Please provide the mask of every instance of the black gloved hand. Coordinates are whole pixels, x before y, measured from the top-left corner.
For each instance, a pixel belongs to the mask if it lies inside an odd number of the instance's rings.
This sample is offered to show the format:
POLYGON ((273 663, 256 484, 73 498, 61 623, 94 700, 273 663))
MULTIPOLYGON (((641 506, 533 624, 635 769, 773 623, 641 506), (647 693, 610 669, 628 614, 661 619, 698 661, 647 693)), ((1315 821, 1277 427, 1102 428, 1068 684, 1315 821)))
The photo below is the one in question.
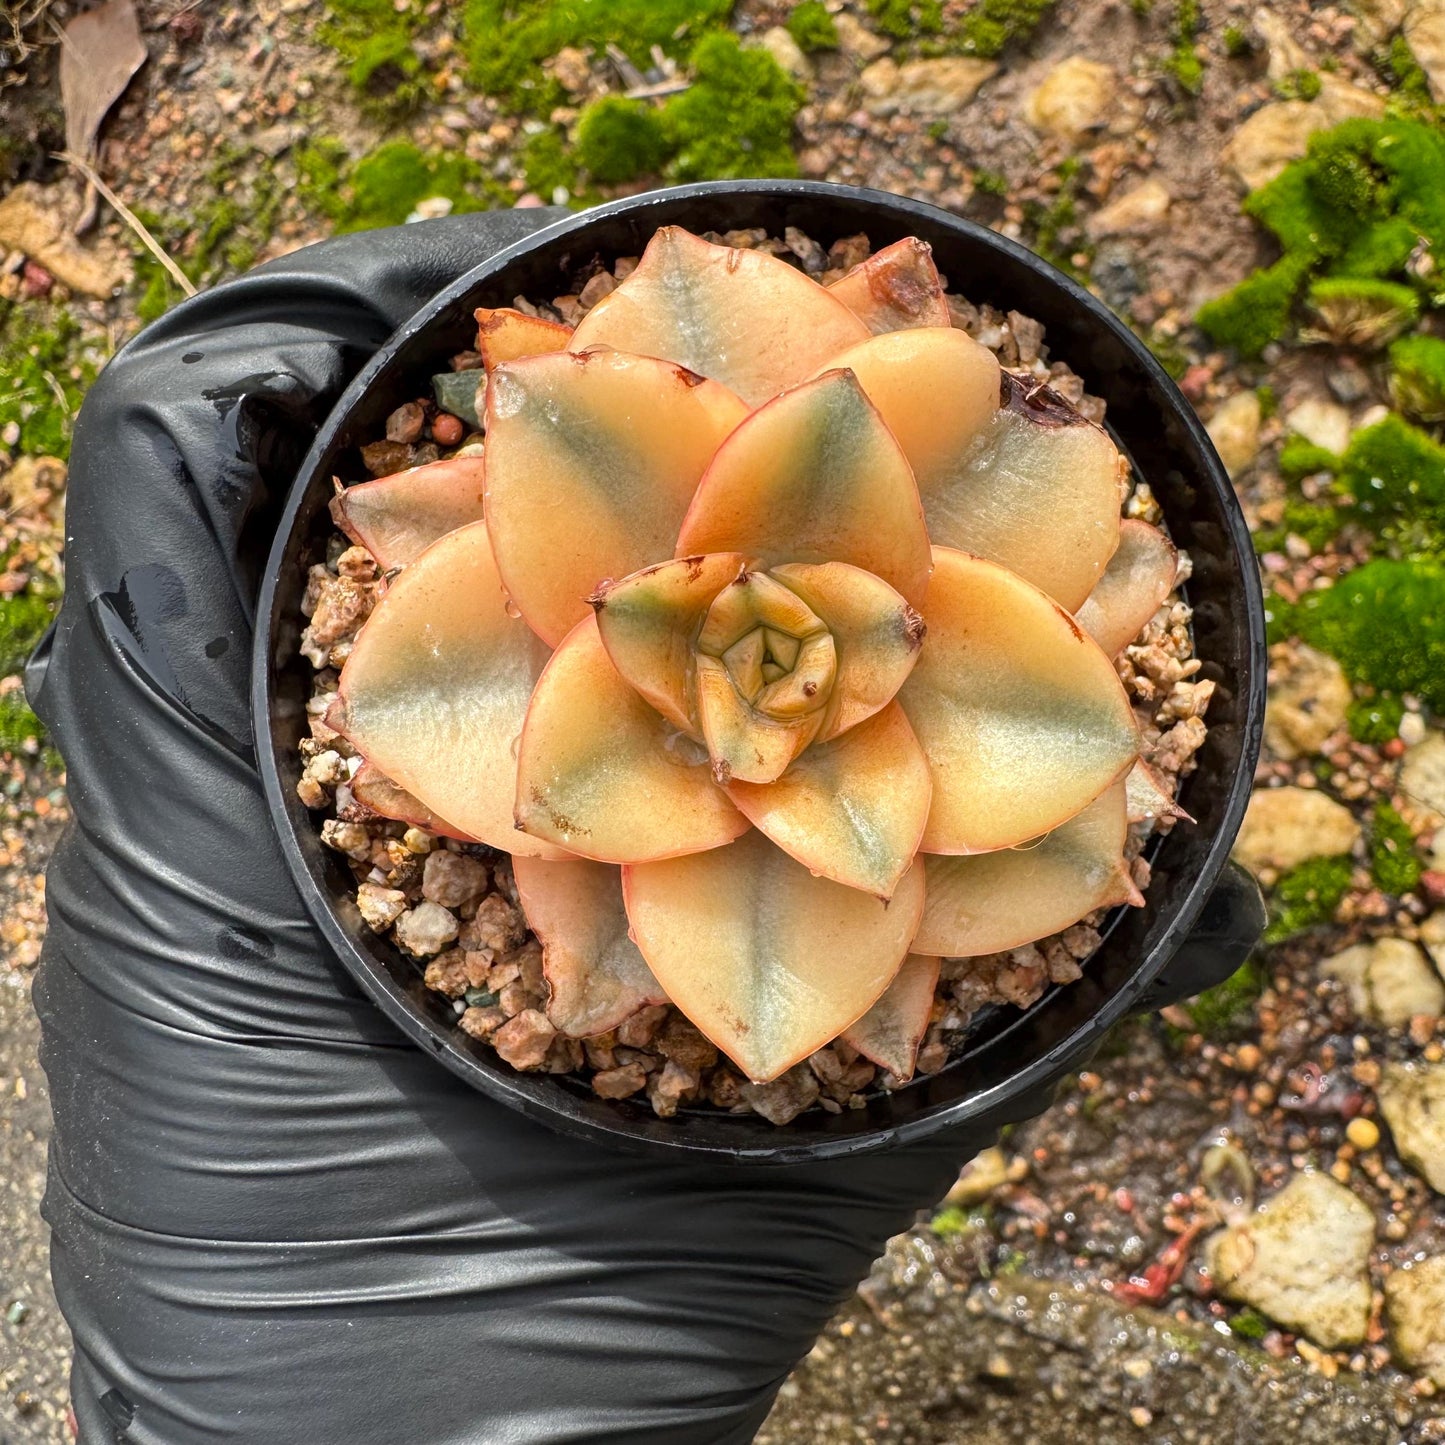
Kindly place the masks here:
POLYGON ((252 760, 248 697, 252 607, 279 506, 311 435, 348 380, 402 319, 458 274, 553 216, 537 211, 469 217, 340 239, 291 256, 181 306, 121 353, 91 391, 75 432, 67 523, 68 590, 55 633, 29 672, 33 701, 67 760, 75 821, 49 869, 50 931, 36 993, 56 1117, 47 1200, 57 1294, 75 1335, 74 1401, 83 1442, 369 1445, 566 1441, 713 1442, 750 1440, 781 1381, 890 1236, 941 1194, 981 1138, 945 1137, 881 1156, 798 1168, 730 1168, 621 1156, 562 1137, 473 1092, 405 1041, 353 985, 307 918, 279 853, 252 760))

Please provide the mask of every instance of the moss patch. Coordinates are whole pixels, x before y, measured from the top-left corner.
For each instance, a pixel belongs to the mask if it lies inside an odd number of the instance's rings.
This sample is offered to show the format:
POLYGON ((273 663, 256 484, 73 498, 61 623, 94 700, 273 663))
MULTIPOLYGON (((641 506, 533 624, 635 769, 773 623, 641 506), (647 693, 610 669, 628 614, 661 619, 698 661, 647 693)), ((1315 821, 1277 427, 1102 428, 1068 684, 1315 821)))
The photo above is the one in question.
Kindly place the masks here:
POLYGON ((1256 962, 1248 959, 1232 976, 1184 1004, 1197 1032, 1211 1039, 1227 1037, 1247 1020, 1263 988, 1264 980, 1262 971, 1256 962))
POLYGON ((1196 47, 1196 38, 1202 26, 1202 18, 1199 0, 1178 0, 1171 29, 1172 49, 1165 63, 1165 69, 1189 95, 1198 95, 1203 88, 1204 68, 1196 47))
POLYGON ((1376 806, 1373 816, 1370 840, 1371 875, 1375 885, 1388 895, 1397 897, 1415 890, 1423 870, 1423 864, 1416 851, 1414 834, 1396 809, 1388 801, 1381 800, 1376 806))
POLYGON ((1390 347, 1389 358, 1392 369, 1390 384, 1392 397, 1399 408, 1416 419, 1430 423, 1445 421, 1445 340, 1425 334, 1401 337, 1390 347))
POLYGON ((0 353, 5 359, 0 375, 0 428, 13 422, 19 427, 19 450, 24 454, 67 457, 73 420, 86 389, 95 378, 96 367, 83 350, 81 328, 67 310, 51 302, 24 305, 0 303, 0 353))
POLYGON ((51 600, 27 593, 0 599, 0 676, 14 674, 20 670, 53 618, 54 610, 51 600))
POLYGON ((1353 862, 1348 855, 1338 857, 1310 859, 1282 875, 1272 891, 1270 899, 1270 921, 1264 934, 1264 943, 1277 944, 1309 928, 1331 922, 1339 905, 1349 890, 1353 871, 1353 862))
POLYGON ((956 49, 983 58, 995 58, 1009 45, 1026 41, 1034 32, 1047 12, 1052 8, 1053 0, 981 0, 960 21, 956 49))
POLYGON ((1399 549, 1414 554, 1437 552, 1445 545, 1445 449, 1428 434, 1393 414, 1355 434, 1340 464, 1338 483, 1355 500, 1355 513, 1375 531, 1391 540, 1399 549))
POLYGON ((658 113, 644 101, 608 95, 587 106, 579 117, 577 133, 577 156, 582 166, 601 184, 615 184, 643 175, 659 174, 669 156, 669 143, 658 113))
POLYGON ((366 107, 393 114, 413 109, 425 96, 426 86, 423 63, 413 44, 419 32, 428 24, 421 5, 397 7, 393 0, 326 0, 327 18, 318 29, 319 38, 337 50, 348 63, 348 78, 366 107))
POLYGON ((802 0, 788 15, 786 28, 801 50, 808 54, 837 48, 839 43, 837 28, 832 16, 820 0, 802 0))
POLYGON ((45 727, 27 705, 22 692, 15 690, 0 695, 0 753, 11 754, 29 750, 27 744, 33 746, 45 737, 45 727))
POLYGON ((941 0, 867 0, 867 9, 877 29, 897 40, 906 40, 940 33, 943 28, 943 13, 941 0))
POLYGON ((1399 729, 1405 710, 1402 702, 1396 697, 1386 695, 1358 700, 1351 703, 1347 713, 1347 724, 1351 737, 1360 742, 1380 747, 1398 737, 1399 729))
POLYGON ((1218 344, 1234 348, 1243 357, 1257 357, 1268 344, 1286 332, 1290 316, 1309 269, 1305 258, 1287 255, 1271 266, 1254 273, 1229 291, 1202 306, 1196 316, 1196 323, 1218 344))

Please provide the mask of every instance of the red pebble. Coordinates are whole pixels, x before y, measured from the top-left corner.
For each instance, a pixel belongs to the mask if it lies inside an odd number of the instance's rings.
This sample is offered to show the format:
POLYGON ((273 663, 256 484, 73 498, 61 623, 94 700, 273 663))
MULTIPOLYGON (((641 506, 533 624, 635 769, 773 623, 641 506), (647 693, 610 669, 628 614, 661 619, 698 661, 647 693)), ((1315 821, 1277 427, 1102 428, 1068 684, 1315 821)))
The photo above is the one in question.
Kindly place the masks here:
POLYGON ((1188 399, 1197 402, 1204 397, 1210 383, 1214 378, 1214 371, 1207 365, 1195 364, 1187 368, 1180 382, 1180 388, 1188 399))
POLYGON ((454 446, 460 442, 464 434, 464 425, 458 417, 447 413, 439 413, 432 422, 432 435, 436 442, 443 446, 454 446))
POLYGON ((1406 745, 1402 738, 1395 737, 1382 744, 1381 751, 1385 757, 1393 759, 1401 757, 1406 752, 1406 745))
POLYGON ((1437 870, 1427 870, 1420 875, 1419 890, 1430 904, 1439 905, 1445 902, 1445 872, 1437 870))
POLYGON ((21 274, 21 289, 24 296, 29 299, 42 298, 49 295, 54 285, 54 278, 45 268, 33 260, 26 259, 21 274))

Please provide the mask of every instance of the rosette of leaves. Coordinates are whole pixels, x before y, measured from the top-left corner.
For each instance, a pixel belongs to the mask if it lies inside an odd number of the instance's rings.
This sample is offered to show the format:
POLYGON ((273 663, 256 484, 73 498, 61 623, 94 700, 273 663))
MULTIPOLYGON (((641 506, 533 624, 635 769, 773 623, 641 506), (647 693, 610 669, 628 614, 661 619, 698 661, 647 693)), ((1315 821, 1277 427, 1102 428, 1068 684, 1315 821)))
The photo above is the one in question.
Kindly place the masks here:
POLYGON ((484 456, 461 456, 344 490, 334 508, 340 524, 373 553, 390 581, 347 661, 327 723, 355 746, 392 814, 512 853, 523 909, 543 945, 553 1023, 577 1037, 615 1027, 642 1005, 670 1000, 753 1080, 767 1082, 839 1035, 899 1077, 908 1077, 932 1008, 939 958, 987 954, 1049 935, 1103 906, 1140 901, 1123 855, 1128 817, 1170 806, 1148 784, 1132 709, 1112 662, 1173 587, 1177 555, 1159 530, 1120 518, 1120 461, 1110 438, 1033 379, 1013 377, 950 319, 928 246, 911 238, 886 249, 826 289, 778 258, 662 228, 628 278, 571 329, 507 309, 477 313, 485 369, 484 456))

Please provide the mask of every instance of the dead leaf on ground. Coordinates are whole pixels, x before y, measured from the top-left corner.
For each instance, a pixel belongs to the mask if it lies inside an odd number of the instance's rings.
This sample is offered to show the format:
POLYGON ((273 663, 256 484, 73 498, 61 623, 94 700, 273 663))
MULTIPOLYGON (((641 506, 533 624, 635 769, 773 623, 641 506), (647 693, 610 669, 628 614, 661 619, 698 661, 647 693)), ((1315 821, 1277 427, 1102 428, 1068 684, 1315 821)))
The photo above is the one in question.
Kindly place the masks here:
POLYGON ((104 117, 149 55, 141 35, 133 0, 107 0, 102 5, 74 16, 64 28, 60 70, 61 92, 66 121, 66 146, 72 153, 88 158, 94 155, 97 135, 104 117))
POLYGON ((63 187, 45 188, 34 182, 17 184, 0 202, 0 252, 15 249, 37 262, 58 280, 75 291, 106 299, 126 280, 127 268, 114 247, 102 241, 87 247, 77 242, 69 231, 75 196, 63 187))

